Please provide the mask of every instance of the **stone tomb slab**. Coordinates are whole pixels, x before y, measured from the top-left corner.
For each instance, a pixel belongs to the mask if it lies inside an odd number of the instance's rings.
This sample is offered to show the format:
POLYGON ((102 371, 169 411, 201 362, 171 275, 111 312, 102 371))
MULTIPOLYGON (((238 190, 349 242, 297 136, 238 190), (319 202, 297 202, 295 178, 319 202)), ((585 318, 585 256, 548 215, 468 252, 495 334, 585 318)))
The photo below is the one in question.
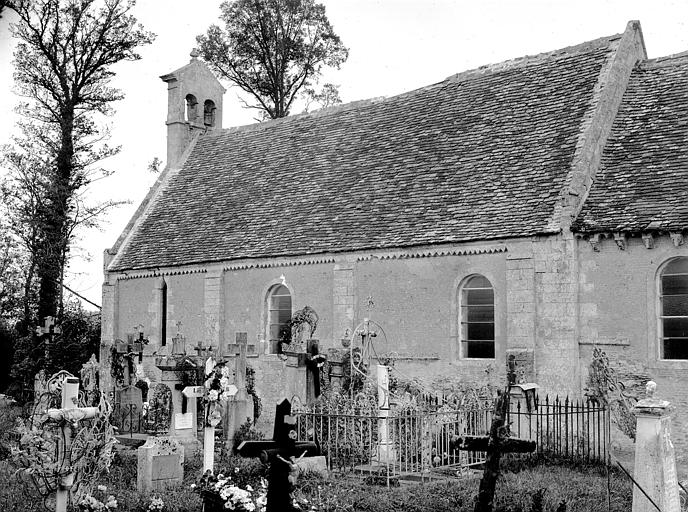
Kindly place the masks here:
POLYGON ((150 437, 143 446, 138 448, 137 489, 140 492, 154 491, 181 484, 183 479, 184 448, 178 440, 170 437, 150 437))

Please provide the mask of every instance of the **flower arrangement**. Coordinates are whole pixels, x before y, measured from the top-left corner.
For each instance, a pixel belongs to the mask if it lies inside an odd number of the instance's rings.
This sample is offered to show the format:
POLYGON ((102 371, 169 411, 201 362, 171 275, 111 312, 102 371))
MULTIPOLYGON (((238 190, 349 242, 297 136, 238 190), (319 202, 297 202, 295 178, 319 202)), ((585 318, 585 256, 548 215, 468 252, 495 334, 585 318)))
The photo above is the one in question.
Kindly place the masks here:
POLYGON ((209 471, 204 474, 198 484, 192 485, 194 491, 200 493, 204 500, 205 510, 220 510, 225 509, 240 512, 264 512, 267 502, 267 481, 262 477, 257 489, 240 477, 239 468, 235 468, 234 475, 221 473, 215 476, 209 471))
POLYGON ((164 502, 162 498, 158 497, 153 497, 148 505, 147 510, 146 512, 162 512, 164 508, 164 502))
POLYGON ((221 421, 222 415, 221 411, 224 404, 231 398, 230 389, 231 384, 230 377, 230 369, 223 363, 216 363, 212 357, 206 361, 205 370, 206 379, 204 385, 207 390, 205 398, 206 406, 206 421, 209 426, 216 426, 221 421))
POLYGON ((99 498, 90 493, 87 493, 77 501, 77 507, 80 512, 107 512, 116 509, 118 505, 117 501, 113 495, 109 495, 106 499, 105 496, 107 489, 104 485, 98 485, 96 494, 101 493, 102 498, 99 498))

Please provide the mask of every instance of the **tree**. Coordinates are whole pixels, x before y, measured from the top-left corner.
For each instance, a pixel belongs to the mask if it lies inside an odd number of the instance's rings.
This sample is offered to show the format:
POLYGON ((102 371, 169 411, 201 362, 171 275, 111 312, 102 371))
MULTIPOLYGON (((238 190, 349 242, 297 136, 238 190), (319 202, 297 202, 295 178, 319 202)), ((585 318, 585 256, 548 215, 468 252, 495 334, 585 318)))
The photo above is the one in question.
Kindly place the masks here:
POLYGON ((325 7, 310 0, 234 0, 223 2, 221 18, 225 25, 224 30, 215 25, 210 26, 207 33, 197 37, 202 57, 219 76, 228 80, 252 96, 257 103, 245 106, 263 111, 265 116, 273 119, 287 116, 295 100, 318 82, 324 67, 339 67, 348 57, 348 51, 334 32, 325 13, 325 7))
POLYGON ((38 319, 56 315, 61 305, 64 271, 75 227, 93 222, 102 211, 112 206, 110 202, 86 208, 82 196, 85 188, 99 176, 108 175, 104 170, 96 168, 97 162, 120 151, 104 143, 108 132, 98 125, 98 115, 105 116, 111 112, 113 102, 122 98, 121 92, 108 85, 114 73, 110 68, 119 61, 140 59, 135 49, 151 42, 154 36, 142 28, 131 13, 135 2, 122 0, 16 0, 12 6, 20 21, 11 26, 12 35, 19 40, 15 54, 15 83, 19 92, 28 101, 18 108, 27 119, 22 125, 23 135, 15 141, 15 146, 8 158, 15 172, 15 197, 21 200, 22 194, 33 193, 20 185, 36 178, 36 196, 29 229, 35 229, 34 245, 31 249, 39 289, 37 312, 38 319), (38 177, 31 163, 31 159, 39 159, 38 177))

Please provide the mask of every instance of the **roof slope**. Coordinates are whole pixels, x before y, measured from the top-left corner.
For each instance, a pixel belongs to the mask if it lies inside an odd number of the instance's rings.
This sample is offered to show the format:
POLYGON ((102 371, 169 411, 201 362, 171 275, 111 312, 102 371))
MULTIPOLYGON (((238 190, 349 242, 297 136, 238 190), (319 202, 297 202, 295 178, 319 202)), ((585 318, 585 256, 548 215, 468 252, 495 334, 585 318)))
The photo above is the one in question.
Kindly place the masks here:
POLYGON ((638 232, 646 229, 677 230, 688 228, 688 53, 677 56, 645 61, 634 69, 602 157, 600 170, 580 213, 572 227, 576 231, 587 233, 621 231, 638 232))
POLYGON ((200 137, 180 172, 176 173, 111 265, 111 271, 245 258, 307 254, 502 238, 551 232, 547 225, 570 166, 585 114, 592 104, 593 92, 602 68, 618 42, 618 35, 554 52, 466 72, 431 86, 387 99, 358 102, 325 111, 228 130, 200 137))

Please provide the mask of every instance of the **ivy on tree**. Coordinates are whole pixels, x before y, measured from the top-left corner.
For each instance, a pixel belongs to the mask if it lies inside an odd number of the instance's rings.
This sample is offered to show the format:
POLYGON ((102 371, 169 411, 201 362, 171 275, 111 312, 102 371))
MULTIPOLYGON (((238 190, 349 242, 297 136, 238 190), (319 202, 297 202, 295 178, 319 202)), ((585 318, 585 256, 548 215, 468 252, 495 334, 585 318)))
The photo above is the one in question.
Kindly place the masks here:
POLYGON ((11 187, 18 201, 33 199, 35 209, 29 209, 32 246, 27 248, 32 254, 38 286, 37 319, 57 315, 61 306, 64 272, 76 226, 92 225, 102 212, 116 203, 110 201, 96 205, 86 205, 83 200, 84 191, 97 177, 108 174, 95 166, 101 160, 118 152, 119 148, 112 148, 103 143, 108 131, 101 126, 104 116, 111 114, 111 104, 123 95, 109 84, 114 73, 110 68, 119 61, 140 59, 135 49, 152 41, 153 35, 142 28, 131 14, 134 2, 125 0, 14 0, 11 5, 19 21, 11 25, 12 34, 18 41, 14 57, 16 89, 28 100, 18 108, 26 120, 21 124, 22 134, 6 152, 8 163, 14 177, 11 187), (27 190, 24 179, 27 175, 33 179, 34 188, 27 190), (40 162, 39 168, 32 165, 37 158, 40 162), (37 169, 41 170, 38 176, 30 175, 37 169))
POLYGON ((302 96, 330 104, 340 101, 332 84, 325 84, 322 92, 315 91, 314 86, 320 78, 325 67, 338 68, 348 57, 348 51, 334 31, 326 15, 324 6, 311 0, 234 0, 223 2, 221 6, 221 19, 225 25, 224 29, 212 24, 206 34, 196 37, 203 58, 219 76, 228 80, 252 96, 256 103, 245 106, 260 110, 265 117, 274 119, 288 116, 295 100, 302 96))

